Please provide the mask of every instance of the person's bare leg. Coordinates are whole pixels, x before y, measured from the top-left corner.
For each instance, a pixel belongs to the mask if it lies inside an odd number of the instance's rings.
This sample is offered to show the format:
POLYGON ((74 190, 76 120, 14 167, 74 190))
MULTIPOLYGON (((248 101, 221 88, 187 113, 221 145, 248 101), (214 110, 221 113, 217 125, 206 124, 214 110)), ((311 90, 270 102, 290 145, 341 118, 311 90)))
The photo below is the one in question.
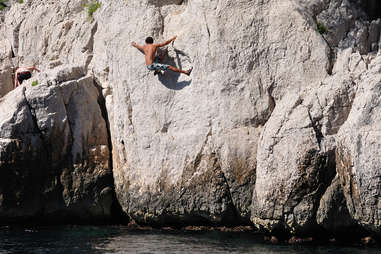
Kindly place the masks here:
POLYGON ((177 69, 179 68, 174 67, 170 65, 169 68, 171 70, 175 72, 181 73, 185 74, 189 76, 191 71, 192 70, 186 70, 188 71, 177 69))

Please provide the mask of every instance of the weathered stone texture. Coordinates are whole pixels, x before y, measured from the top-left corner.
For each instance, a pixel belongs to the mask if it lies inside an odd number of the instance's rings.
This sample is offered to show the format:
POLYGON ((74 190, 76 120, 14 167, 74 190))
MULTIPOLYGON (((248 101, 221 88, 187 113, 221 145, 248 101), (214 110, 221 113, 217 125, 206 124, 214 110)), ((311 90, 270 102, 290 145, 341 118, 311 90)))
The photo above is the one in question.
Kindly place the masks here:
POLYGON ((220 2, 188 1, 180 3, 170 1, 159 4, 149 1, 118 1, 111 3, 104 2, 101 10, 95 17, 98 23, 98 30, 95 36, 94 59, 90 65, 97 77, 111 85, 113 105, 108 109, 114 120, 112 127, 114 154, 114 170, 117 193, 124 209, 139 221, 152 221, 158 215, 164 223, 165 217, 184 216, 184 223, 193 221, 186 214, 201 217, 212 223, 230 224, 234 221, 249 223, 251 198, 255 179, 257 143, 262 127, 270 116, 277 99, 282 97, 289 90, 298 91, 306 84, 305 79, 318 80, 325 76, 328 63, 326 55, 327 47, 321 38, 296 11, 289 12, 288 7, 293 8, 291 2, 277 1, 266 2, 258 1, 224 1, 220 2), (153 35, 158 41, 169 37, 176 33, 179 37, 168 48, 167 62, 186 68, 195 66, 191 78, 170 73, 158 79, 147 72, 142 55, 129 44, 135 40, 142 44, 146 35, 153 35), (305 46, 296 45, 294 41, 301 36, 305 46), (125 25, 109 27, 109 23, 125 25), (237 12, 241 18, 232 18, 237 12), (284 11, 275 12, 276 7, 284 11), (110 74, 105 78, 108 69, 110 74))
POLYGON ((98 103, 99 93, 93 82, 93 78, 84 76, 83 70, 73 67, 67 67, 56 71, 55 75, 49 77, 49 73, 36 77, 39 83, 37 86, 31 87, 32 79, 19 87, 1 99, 0 108, 1 118, 0 189, 1 202, 0 209, 0 222, 4 223, 34 219, 44 221, 60 221, 97 222, 109 219, 111 214, 111 205, 113 197, 113 180, 110 165, 110 155, 106 125, 98 103))
POLYGON ((369 70, 363 74, 362 82, 359 85, 352 109, 347 120, 342 127, 337 138, 338 147, 336 152, 337 160, 337 168, 344 191, 349 211, 352 217, 362 225, 368 229, 380 233, 381 224, 380 223, 381 204, 380 195, 381 187, 380 168, 380 161, 378 157, 380 150, 380 132, 378 128, 380 121, 380 98, 379 96, 381 80, 380 69, 381 58, 379 56, 369 64, 369 70))
MULTIPOLYGON (((322 231, 338 234, 348 228, 362 228, 379 232, 379 171, 377 124, 379 69, 380 20, 370 6, 379 6, 373 1, 341 0, 240 0, 206 1, 202 0, 174 1, 131 0, 99 1, 101 6, 90 19, 80 0, 72 0, 43 2, 26 0, 25 4, 12 6, 1 20, 0 29, 6 36, 0 42, 1 63, 5 66, 0 73, 0 96, 10 91, 11 67, 17 64, 39 64, 44 72, 25 84, 27 89, 18 88, 1 100, 12 106, 2 132, 2 154, 8 163, 13 158, 24 158, 21 162, 46 165, 30 177, 37 180, 42 173, 52 187, 48 192, 53 201, 56 193, 63 193, 58 206, 77 213, 81 208, 94 206, 91 213, 100 214, 102 194, 110 192, 105 185, 94 184, 109 176, 109 154, 112 147, 112 162, 116 194, 124 210, 138 222, 158 225, 213 224, 233 225, 251 223, 272 233, 307 235, 322 231), (166 48, 165 62, 184 69, 194 67, 191 77, 168 72, 158 78, 146 69, 143 55, 130 45, 133 40, 142 45, 146 36, 153 36, 156 41, 162 41, 176 34, 178 38, 166 48), (101 111, 97 102, 101 92, 104 97, 105 108, 101 111), (36 78, 41 84, 36 87, 29 86, 36 78), (339 219, 338 211, 346 215, 339 219), (318 26, 327 30, 318 32, 318 26), (33 152, 38 148, 46 152, 33 152)), ((28 193, 37 205, 44 196, 35 190, 28 193)), ((21 194, 11 194, 15 203, 21 194)), ((52 203, 48 211, 59 211, 52 203)))

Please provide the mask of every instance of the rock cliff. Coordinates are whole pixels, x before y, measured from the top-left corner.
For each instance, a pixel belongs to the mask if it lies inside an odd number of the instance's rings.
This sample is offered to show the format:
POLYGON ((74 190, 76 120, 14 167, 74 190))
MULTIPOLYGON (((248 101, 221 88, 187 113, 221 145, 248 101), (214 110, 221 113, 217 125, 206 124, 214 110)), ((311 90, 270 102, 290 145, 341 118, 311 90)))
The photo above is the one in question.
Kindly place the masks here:
POLYGON ((107 217, 110 213, 113 188, 123 210, 138 223, 156 225, 212 224, 217 225, 254 225, 260 229, 275 234, 312 235, 322 231, 334 235, 355 228, 365 232, 380 233, 380 189, 377 118, 378 102, 381 22, 376 11, 381 7, 376 1, 336 0, 229 0, 217 1, 187 0, 99 1, 100 7, 93 13, 79 0, 45 2, 28 0, 21 4, 11 1, 12 6, 2 11, 0 30, 5 36, 0 40, 0 95, 5 95, 1 100, 1 165, 0 200, 13 200, 0 203, 0 218, 8 218, 20 212, 20 207, 28 207, 26 216, 53 215, 57 210, 80 215, 79 206, 95 217, 107 217), (143 55, 129 44, 134 40, 142 45, 146 36, 152 36, 159 42, 178 34, 178 38, 167 47, 165 62, 184 69, 194 67, 191 77, 168 72, 158 78, 146 69, 143 55), (10 92, 13 67, 22 64, 37 64, 43 72, 24 85, 10 92), (18 186, 25 195, 12 196, 12 186, 18 186), (32 86, 32 80, 38 80, 38 86, 32 86))
POLYGON ((57 79, 48 78, 43 75, 37 77, 39 84, 33 87, 31 81, 7 94, 0 102, 1 114, 0 187, 1 198, 0 207, 0 216, 3 221, 24 221, 33 218, 50 222, 65 222, 69 221, 88 222, 104 221, 110 217, 113 198, 113 181, 110 163, 110 155, 106 123, 102 116, 101 108, 98 103, 100 95, 93 82, 93 77, 85 76, 82 67, 66 67, 49 74, 57 79))

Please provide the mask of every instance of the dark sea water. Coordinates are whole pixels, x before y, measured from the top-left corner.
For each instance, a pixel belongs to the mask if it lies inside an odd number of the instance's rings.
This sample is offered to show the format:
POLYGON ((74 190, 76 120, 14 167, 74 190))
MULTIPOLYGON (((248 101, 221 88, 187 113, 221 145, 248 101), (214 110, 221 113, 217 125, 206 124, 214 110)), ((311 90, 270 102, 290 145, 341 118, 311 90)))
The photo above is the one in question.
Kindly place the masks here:
POLYGON ((195 232, 169 231, 134 231, 125 227, 107 226, 66 226, 64 227, 51 227, 17 228, 4 227, 0 228, 0 254, 11 253, 124 253, 140 253, 144 254, 153 253, 229 253, 284 254, 319 254, 324 253, 341 254, 370 254, 381 253, 381 249, 364 247, 360 248, 329 245, 323 246, 308 246, 274 245, 264 243, 262 236, 250 233, 195 232))

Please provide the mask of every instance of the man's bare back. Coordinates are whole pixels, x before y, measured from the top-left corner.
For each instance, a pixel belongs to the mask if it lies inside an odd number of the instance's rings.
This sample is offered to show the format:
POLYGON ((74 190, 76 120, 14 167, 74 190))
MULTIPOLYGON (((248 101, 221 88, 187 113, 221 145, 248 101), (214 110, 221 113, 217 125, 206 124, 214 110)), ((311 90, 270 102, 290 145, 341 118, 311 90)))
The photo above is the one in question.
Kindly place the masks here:
POLYGON ((158 46, 155 44, 147 44, 143 46, 143 51, 145 55, 145 59, 146 63, 147 66, 151 65, 154 61, 154 59, 156 55, 158 46))
POLYGON ((160 59, 156 56, 157 50, 160 47, 166 46, 167 45, 171 42, 175 40, 177 36, 175 36, 163 43, 154 44, 153 42, 153 38, 149 36, 146 40, 146 44, 143 46, 139 45, 132 41, 132 45, 142 51, 145 55, 145 61, 148 69, 151 70, 155 70, 155 74, 159 71, 165 71, 169 69, 175 72, 182 73, 187 74, 185 75, 190 75, 191 71, 192 70, 184 71, 172 66, 160 63, 160 59))

